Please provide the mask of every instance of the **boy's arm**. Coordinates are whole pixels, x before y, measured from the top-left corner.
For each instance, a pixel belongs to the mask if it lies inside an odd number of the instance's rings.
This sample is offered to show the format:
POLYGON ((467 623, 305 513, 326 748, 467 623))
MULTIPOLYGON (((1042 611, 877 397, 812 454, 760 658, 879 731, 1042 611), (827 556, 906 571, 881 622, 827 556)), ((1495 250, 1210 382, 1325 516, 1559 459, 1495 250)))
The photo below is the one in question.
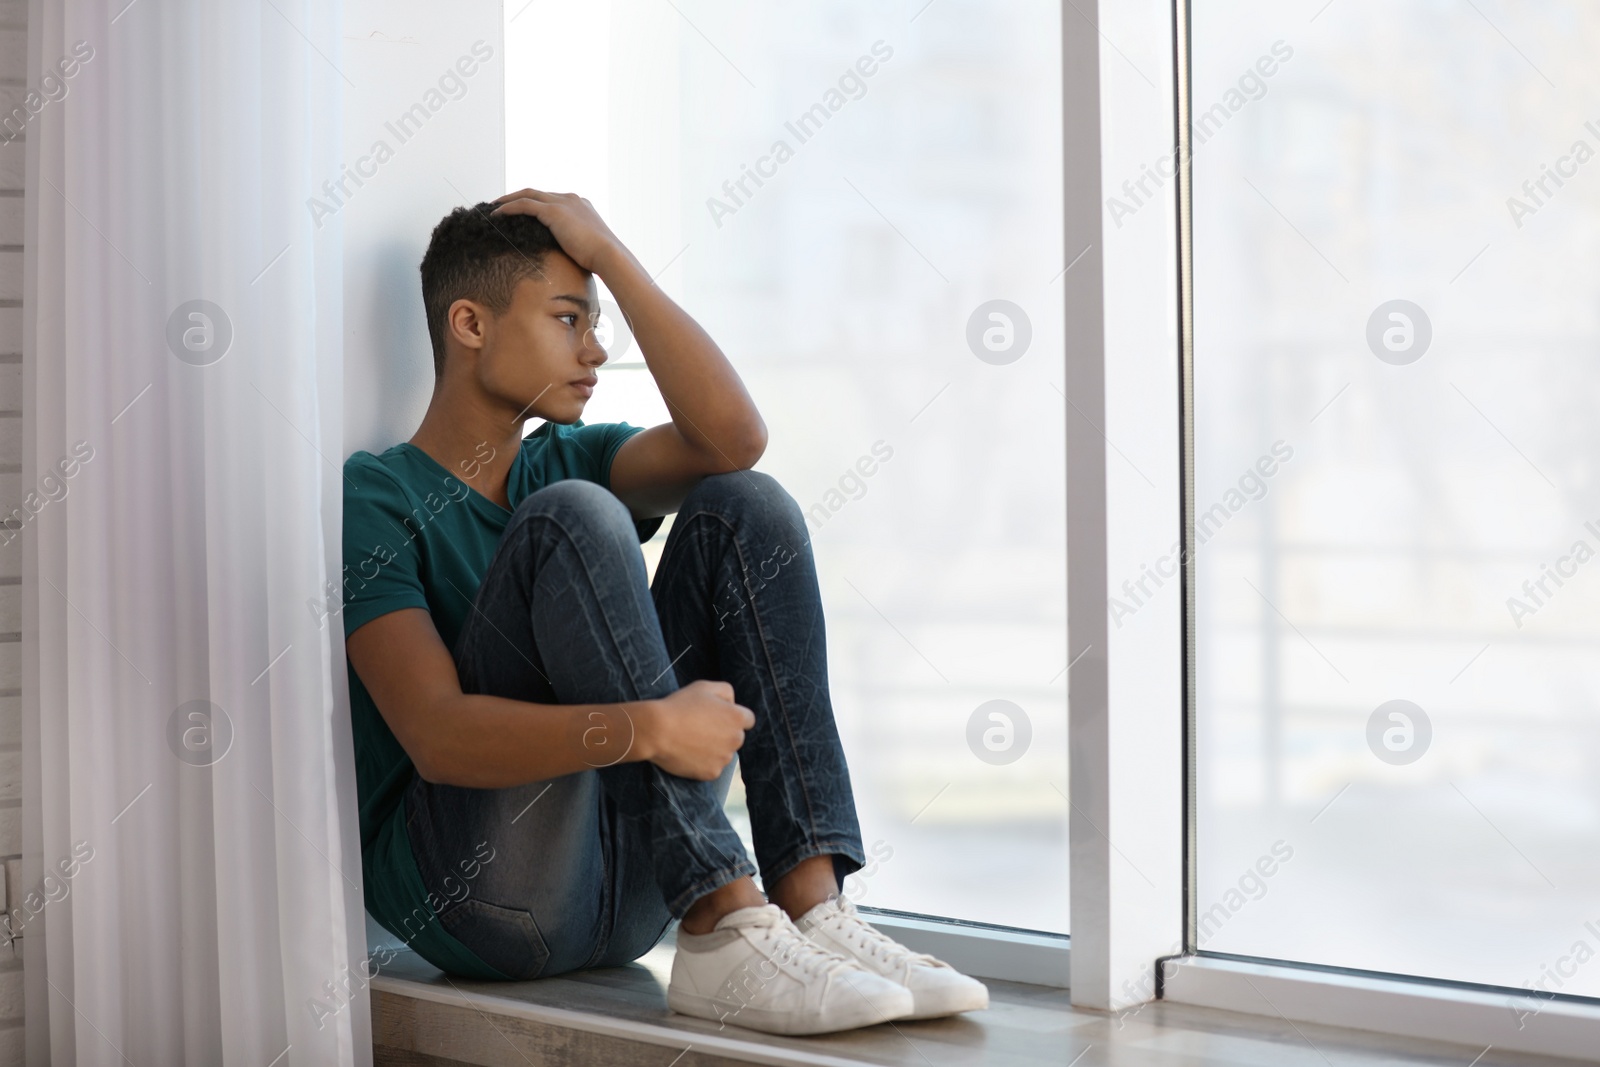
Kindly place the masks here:
POLYGON ((622 762, 649 761, 678 776, 711 781, 730 762, 755 718, 748 709, 734 702, 731 684, 699 680, 662 699, 613 704, 548 705, 462 692, 453 660, 425 609, 407 608, 384 614, 360 626, 346 638, 346 654, 383 718, 424 780, 471 788, 505 788, 622 762))
POLYGON ((673 420, 633 435, 618 450, 611 466, 609 489, 627 504, 636 519, 675 512, 689 490, 707 474, 749 469, 762 456, 767 440, 766 426, 735 370, 708 334, 664 293, 582 197, 526 189, 500 198, 497 212, 531 214, 543 221, 569 257, 604 280, 625 316, 673 420))

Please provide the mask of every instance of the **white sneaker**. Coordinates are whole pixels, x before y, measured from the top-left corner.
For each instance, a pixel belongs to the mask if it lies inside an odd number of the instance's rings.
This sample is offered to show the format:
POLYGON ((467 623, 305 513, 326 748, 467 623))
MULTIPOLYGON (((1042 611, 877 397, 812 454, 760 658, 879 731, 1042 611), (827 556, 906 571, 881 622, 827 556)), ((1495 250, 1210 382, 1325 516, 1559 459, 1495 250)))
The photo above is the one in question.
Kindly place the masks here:
POLYGON ((909 1019, 927 1019, 989 1007, 988 987, 930 955, 916 953, 881 933, 860 917, 851 900, 835 896, 809 910, 795 923, 802 933, 819 946, 850 957, 872 971, 907 988, 914 997, 914 1009, 909 1019))
POLYGON ((777 906, 769 904, 735 910, 721 919, 710 934, 696 935, 679 932, 668 992, 668 1005, 675 1012, 770 1033, 795 1035, 825 1033, 867 1026, 911 1015, 915 999, 906 988, 876 974, 851 959, 823 949, 806 938, 777 906))

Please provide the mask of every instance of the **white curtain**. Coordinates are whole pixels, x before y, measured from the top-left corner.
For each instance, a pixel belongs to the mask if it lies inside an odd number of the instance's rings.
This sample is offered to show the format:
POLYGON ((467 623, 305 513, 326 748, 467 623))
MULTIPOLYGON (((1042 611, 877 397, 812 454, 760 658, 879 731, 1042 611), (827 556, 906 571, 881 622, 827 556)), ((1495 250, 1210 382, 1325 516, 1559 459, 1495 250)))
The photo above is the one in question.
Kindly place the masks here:
POLYGON ((24 946, 28 1063, 249 1066, 370 1063, 358 837, 337 589, 341 514, 341 232, 337 216, 315 228, 305 200, 340 171, 341 4, 321 0, 31 0, 28 80, 40 106, 28 119, 25 338, 24 548, 24 890, 35 889, 36 909, 13 897, 24 946))

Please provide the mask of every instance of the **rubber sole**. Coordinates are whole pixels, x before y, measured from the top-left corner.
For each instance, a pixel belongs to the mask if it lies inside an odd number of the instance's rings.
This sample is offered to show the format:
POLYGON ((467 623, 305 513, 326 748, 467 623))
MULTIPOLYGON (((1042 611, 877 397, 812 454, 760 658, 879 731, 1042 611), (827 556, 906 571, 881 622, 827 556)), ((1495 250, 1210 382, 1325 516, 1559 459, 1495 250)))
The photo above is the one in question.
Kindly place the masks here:
POLYGON ((826 1023, 818 1016, 800 1016, 728 1002, 720 1002, 710 997, 668 988, 668 1008, 677 1013, 772 1034, 799 1036, 841 1032, 910 1017, 913 1009, 908 1006, 904 1012, 885 1012, 877 1009, 863 999, 859 1007, 849 1011, 837 1011, 826 1023))
POLYGON ((918 1003, 912 1014, 905 1017, 907 1021, 941 1018, 965 1012, 988 1009, 989 1003, 987 988, 977 991, 954 989, 946 991, 941 995, 930 993, 914 996, 918 1003))

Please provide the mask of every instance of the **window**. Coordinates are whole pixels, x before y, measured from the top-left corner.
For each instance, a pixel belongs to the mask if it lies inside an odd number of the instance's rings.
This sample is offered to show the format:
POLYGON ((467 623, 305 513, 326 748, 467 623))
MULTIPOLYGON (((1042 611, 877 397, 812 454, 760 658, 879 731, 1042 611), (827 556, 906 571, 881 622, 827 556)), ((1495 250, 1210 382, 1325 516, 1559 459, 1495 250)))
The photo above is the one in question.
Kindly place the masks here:
MULTIPOLYGON (((1033 1, 782 5, 614 0, 563 10, 508 7, 508 166, 512 183, 583 192, 734 360, 769 424, 772 442, 759 467, 781 480, 806 512, 826 603, 833 702, 850 761, 870 864, 846 889, 862 905, 1056 932, 1067 930, 1067 824, 1064 439, 1060 278, 1063 274, 1059 10, 1033 1)), ((651 423, 668 419, 634 350, 619 340, 586 419, 651 423)))
POLYGON ((1576 1, 1527 6, 1340 0, 1317 11, 1252 0, 1201 0, 1192 9, 1198 875, 1196 906, 1202 950, 1570 994, 1600 995, 1597 834, 1600 830, 1600 677, 1594 672, 1600 620, 1600 506, 1595 475, 1600 273, 1600 125, 1592 51, 1600 13, 1576 1))

